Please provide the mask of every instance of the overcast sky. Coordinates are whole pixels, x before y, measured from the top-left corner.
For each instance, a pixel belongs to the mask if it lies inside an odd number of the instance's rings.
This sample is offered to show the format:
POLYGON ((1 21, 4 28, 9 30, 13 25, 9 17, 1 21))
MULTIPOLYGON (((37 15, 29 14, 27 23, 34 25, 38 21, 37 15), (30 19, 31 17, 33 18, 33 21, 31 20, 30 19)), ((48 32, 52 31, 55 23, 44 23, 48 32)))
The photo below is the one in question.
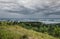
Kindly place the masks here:
POLYGON ((0 18, 60 18, 60 0, 0 0, 0 18))

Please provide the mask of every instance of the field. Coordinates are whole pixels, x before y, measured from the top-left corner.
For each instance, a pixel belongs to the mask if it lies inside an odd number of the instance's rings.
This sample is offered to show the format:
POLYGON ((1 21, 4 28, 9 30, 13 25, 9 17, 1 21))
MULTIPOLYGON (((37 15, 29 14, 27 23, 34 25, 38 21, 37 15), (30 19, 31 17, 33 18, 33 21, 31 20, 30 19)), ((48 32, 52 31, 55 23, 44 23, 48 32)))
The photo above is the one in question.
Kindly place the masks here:
POLYGON ((39 23, 36 22, 36 23, 30 23, 31 22, 27 23, 27 22, 19 22, 19 23, 18 22, 0 22, 0 39, 60 39, 60 27, 58 26, 59 24, 55 24, 53 26, 56 26, 51 28, 52 25, 50 26, 51 30, 48 32, 49 28, 48 29, 46 25, 39 23), (38 26, 39 24, 40 26, 38 26), (54 28, 54 30, 52 28, 54 28), (45 26, 45 27, 44 26, 45 26), (53 31, 52 30, 53 30, 53 31), (52 32, 51 31, 52 31, 52 32), (55 36, 56 35, 56 36, 55 36))

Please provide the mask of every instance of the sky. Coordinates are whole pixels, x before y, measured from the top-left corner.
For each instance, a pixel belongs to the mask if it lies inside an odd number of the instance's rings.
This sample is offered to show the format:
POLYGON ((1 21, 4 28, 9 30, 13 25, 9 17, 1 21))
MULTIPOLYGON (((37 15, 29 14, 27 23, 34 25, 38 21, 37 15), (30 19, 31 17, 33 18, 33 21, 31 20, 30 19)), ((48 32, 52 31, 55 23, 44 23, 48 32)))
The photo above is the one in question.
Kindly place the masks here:
POLYGON ((0 0, 0 18, 60 18, 60 0, 0 0))

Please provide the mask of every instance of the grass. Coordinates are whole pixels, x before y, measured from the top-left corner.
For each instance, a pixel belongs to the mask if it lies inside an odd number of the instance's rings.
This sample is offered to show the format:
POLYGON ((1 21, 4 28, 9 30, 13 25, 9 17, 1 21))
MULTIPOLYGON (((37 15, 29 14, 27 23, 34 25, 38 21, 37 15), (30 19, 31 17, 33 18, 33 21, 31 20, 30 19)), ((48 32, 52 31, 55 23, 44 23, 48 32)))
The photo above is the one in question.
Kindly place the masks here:
POLYGON ((0 39, 60 39, 55 37, 54 37, 47 34, 41 33, 34 31, 31 29, 29 30, 17 25, 13 25, 15 26, 11 25, 9 26, 0 26, 0 39))

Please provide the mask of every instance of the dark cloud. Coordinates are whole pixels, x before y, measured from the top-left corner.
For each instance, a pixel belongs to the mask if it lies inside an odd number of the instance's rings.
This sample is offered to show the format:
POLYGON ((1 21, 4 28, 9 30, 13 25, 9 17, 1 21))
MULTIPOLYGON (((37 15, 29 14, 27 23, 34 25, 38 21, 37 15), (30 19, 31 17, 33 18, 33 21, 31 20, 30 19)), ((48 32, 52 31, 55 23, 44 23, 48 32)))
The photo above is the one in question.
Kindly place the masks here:
MULTIPOLYGON (((18 16, 17 17, 21 16, 19 17, 23 16, 22 17, 34 18, 38 18, 47 17, 47 19, 50 15, 54 16, 52 15, 56 15, 57 18, 57 15, 60 15, 60 2, 59 4, 60 1, 56 1, 52 0, 54 1, 50 0, 28 0, 30 1, 26 0, 25 1, 23 0, 4 0, 2 1, 0 0, 0 10, 3 10, 0 12, 0 18, 1 17, 6 15, 6 17, 8 16, 5 14, 8 14, 10 18, 11 17, 12 17, 10 14, 13 14, 13 18, 14 17, 18 16), (1 14, 2 13, 3 11, 3 14, 1 14), (5 15, 3 15, 4 13, 5 15), (16 15, 17 14, 19 15, 16 15)), ((59 18, 60 18, 60 17, 59 16, 59 18)))

